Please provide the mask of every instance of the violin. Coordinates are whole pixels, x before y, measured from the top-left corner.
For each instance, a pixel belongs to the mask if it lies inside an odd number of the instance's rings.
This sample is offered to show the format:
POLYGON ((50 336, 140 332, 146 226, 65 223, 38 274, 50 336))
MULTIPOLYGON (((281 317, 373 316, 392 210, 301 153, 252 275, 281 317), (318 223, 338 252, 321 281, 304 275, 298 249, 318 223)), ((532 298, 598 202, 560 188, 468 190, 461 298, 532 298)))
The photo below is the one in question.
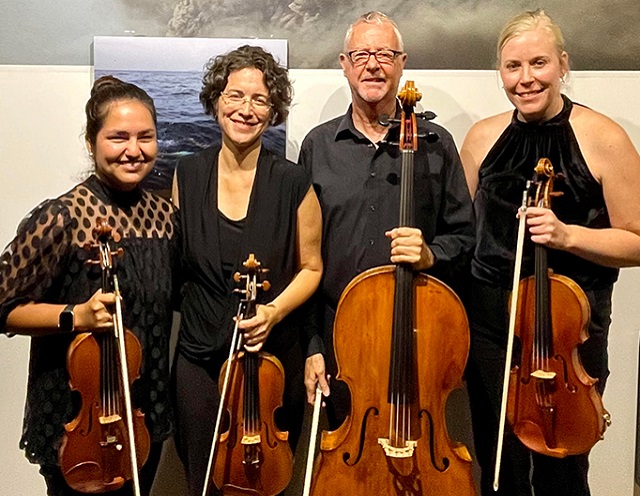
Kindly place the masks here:
MULTIPOLYGON (((445 418, 446 400, 451 391, 460 385, 469 350, 469 326, 464 308, 459 298, 447 285, 435 278, 415 271, 408 263, 371 268, 356 276, 344 290, 339 301, 334 323, 334 346, 338 368, 337 378, 345 382, 351 393, 351 410, 344 423, 335 431, 322 433, 320 451, 311 493, 316 496, 380 494, 385 495, 476 495, 472 474, 471 458, 465 446, 449 439, 445 418)), ((400 146, 402 157, 399 226, 414 226, 413 160, 418 144, 417 122, 413 107, 421 96, 410 80, 398 95, 403 105, 400 123, 400 146)))
POLYGON ((572 279, 555 273, 548 267, 546 246, 535 244, 534 276, 519 280, 527 206, 551 209, 551 197, 563 194, 554 190, 554 181, 563 179, 562 175, 556 174, 550 161, 544 157, 536 164, 533 181, 529 181, 523 194, 512 297, 501 418, 494 485, 497 490, 504 426, 505 414, 515 434, 525 446, 538 453, 557 458, 588 452, 601 438, 610 422, 610 417, 595 386, 597 380, 590 377, 581 364, 578 347, 587 340, 590 317, 590 305, 584 292, 572 279), (518 363, 512 365, 513 343, 514 337, 518 337, 521 344, 521 357, 518 363))
POLYGON ((87 493, 101 493, 115 491, 131 479, 136 496, 140 495, 138 470, 146 461, 150 448, 150 437, 144 422, 144 413, 131 407, 130 384, 138 378, 142 357, 141 346, 135 335, 123 327, 121 297, 117 277, 113 272, 113 257, 122 255, 123 249, 112 250, 109 245, 112 231, 106 219, 99 218, 93 231, 95 242, 85 245, 86 249, 98 249, 98 259, 87 262, 100 265, 103 293, 114 292, 116 297, 113 332, 81 333, 76 336, 67 351, 67 365, 71 389, 80 394, 82 406, 77 416, 65 426, 65 432, 59 452, 59 462, 62 473, 68 485, 76 491, 87 493))
POLYGON ((275 496, 285 489, 291 479, 293 467, 293 455, 288 442, 288 432, 280 431, 275 424, 274 413, 282 404, 285 377, 283 366, 275 356, 265 352, 239 351, 238 322, 256 315, 257 289, 269 290, 269 281, 259 279, 266 271, 251 253, 243 264, 246 274, 234 273, 234 280, 244 286, 234 291, 243 295, 236 316, 231 348, 234 352, 224 364, 220 372, 221 398, 207 477, 202 496, 207 494, 209 476, 213 462, 213 483, 226 495, 275 496))

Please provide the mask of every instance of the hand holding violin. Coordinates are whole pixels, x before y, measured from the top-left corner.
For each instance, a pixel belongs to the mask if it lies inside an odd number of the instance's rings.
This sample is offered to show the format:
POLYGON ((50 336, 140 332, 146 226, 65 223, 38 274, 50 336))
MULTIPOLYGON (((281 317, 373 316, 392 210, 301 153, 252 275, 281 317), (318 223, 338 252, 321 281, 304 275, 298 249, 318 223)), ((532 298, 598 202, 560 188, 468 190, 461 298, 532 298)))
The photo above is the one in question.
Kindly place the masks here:
POLYGON ((560 221, 552 210, 546 208, 530 207, 526 209, 527 221, 532 242, 543 245, 553 249, 567 250, 570 245, 570 226, 560 221))
POLYGON ((257 352, 261 350, 269 335, 272 329, 280 320, 276 306, 272 304, 266 305, 256 305, 256 315, 250 318, 241 320, 238 324, 238 329, 242 331, 244 344, 245 349, 250 352, 257 352))
POLYGON ((76 305, 74 309, 74 330, 79 331, 102 332, 111 331, 113 328, 113 322, 112 309, 115 302, 115 297, 114 293, 103 293, 102 289, 98 289, 91 297, 91 298, 84 303, 76 305))

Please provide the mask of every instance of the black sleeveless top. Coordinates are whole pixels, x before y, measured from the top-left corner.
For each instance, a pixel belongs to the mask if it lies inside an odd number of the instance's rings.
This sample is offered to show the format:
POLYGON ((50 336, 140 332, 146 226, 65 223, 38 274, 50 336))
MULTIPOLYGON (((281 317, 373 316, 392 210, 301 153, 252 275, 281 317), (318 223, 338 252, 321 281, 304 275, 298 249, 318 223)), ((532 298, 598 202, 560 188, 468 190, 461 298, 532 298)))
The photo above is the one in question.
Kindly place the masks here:
POLYGON ((230 219, 220 211, 218 211, 220 231, 220 236, 219 245, 223 275, 226 280, 231 281, 238 256, 245 219, 235 220, 230 219))
MULTIPOLYGON (((588 168, 569 121, 573 103, 563 94, 564 106, 558 115, 546 122, 533 124, 519 121, 515 110, 511 122, 489 152, 479 170, 479 185, 474 201, 477 223, 477 243, 472 264, 472 273, 475 278, 486 283, 508 289, 511 285, 517 234, 517 223, 516 214, 522 200, 522 193, 528 180, 533 177, 534 168, 540 158, 549 158, 556 173, 563 173, 565 180, 555 182, 555 191, 561 191, 563 195, 552 199, 551 208, 561 222, 593 228, 609 228, 610 222, 601 186, 595 179, 588 168)), ((617 279, 619 270, 599 265, 565 251, 549 250, 549 267, 558 273, 573 278, 584 290, 610 287, 617 279)), ((526 237, 521 277, 533 274, 533 243, 526 237)))
MULTIPOLYGON (((225 262, 228 254, 221 238, 235 235, 229 232, 230 226, 223 221, 217 208, 217 178, 219 145, 185 158, 179 162, 176 170, 179 188, 182 255, 185 282, 182 291, 180 332, 177 347, 180 353, 193 361, 208 361, 214 358, 213 353, 228 346, 233 330, 233 319, 239 300, 231 291, 235 284, 229 279, 251 252, 269 270, 268 277, 271 287, 269 291, 258 293, 258 303, 267 303, 284 290, 297 272, 296 236, 297 232, 297 209, 310 187, 310 178, 304 169, 262 148, 259 156, 256 174, 242 231, 238 236, 235 262, 232 266, 225 262)), ((306 328, 309 308, 304 304, 289 315, 273 328, 264 348, 279 357, 302 338, 307 339, 306 328)))

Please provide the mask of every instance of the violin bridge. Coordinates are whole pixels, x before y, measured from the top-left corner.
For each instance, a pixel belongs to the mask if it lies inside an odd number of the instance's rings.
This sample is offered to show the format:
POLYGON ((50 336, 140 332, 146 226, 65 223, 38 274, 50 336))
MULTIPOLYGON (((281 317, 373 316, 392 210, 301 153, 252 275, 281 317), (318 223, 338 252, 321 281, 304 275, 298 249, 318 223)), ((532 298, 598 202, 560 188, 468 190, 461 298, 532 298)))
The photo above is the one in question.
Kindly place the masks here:
POLYGON ((241 442, 242 445, 253 445, 260 444, 261 440, 261 438, 260 434, 256 434, 254 435, 243 435, 241 442))
POLYGON ((546 380, 551 380, 555 379, 556 375, 556 373, 552 371, 546 371, 539 369, 532 372, 531 376, 537 379, 546 380))
POLYGON ((111 414, 113 415, 105 416, 100 416, 99 419, 100 424, 105 425, 106 425, 118 422, 122 420, 121 416, 117 414, 111 414))
POLYGON ((418 442, 414 440, 405 441, 405 447, 398 447, 392 446, 389 439, 383 438, 379 438, 378 442, 383 448, 387 457, 394 458, 407 458, 412 457, 415 448, 418 442))

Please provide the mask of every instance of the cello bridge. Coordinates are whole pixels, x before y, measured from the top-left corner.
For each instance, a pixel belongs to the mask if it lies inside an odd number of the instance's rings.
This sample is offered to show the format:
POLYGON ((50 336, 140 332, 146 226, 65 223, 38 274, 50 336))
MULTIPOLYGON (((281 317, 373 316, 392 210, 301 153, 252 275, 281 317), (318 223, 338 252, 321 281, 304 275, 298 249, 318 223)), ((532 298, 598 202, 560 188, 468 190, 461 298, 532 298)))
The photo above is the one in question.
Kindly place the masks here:
POLYGON ((385 438, 379 438, 378 442, 383 448, 385 452, 386 456, 393 458, 407 458, 412 457, 415 448, 418 442, 414 440, 405 441, 405 446, 401 447, 396 447, 391 445, 390 440, 385 438))

